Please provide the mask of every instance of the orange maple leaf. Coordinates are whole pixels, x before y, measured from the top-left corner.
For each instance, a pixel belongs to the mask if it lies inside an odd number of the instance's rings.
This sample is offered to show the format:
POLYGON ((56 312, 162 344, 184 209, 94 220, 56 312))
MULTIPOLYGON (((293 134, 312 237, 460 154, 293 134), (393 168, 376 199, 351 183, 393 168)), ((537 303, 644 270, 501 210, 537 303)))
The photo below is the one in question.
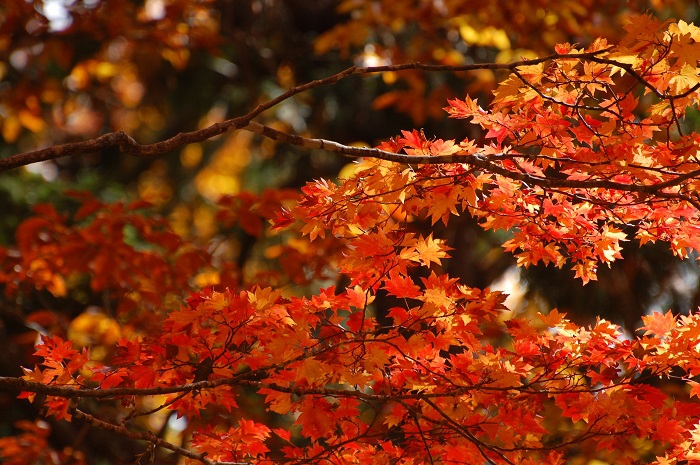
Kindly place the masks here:
POLYGON ((639 328, 639 331, 645 331, 644 335, 649 335, 651 334, 659 336, 667 335, 672 329, 676 327, 676 318, 669 309, 668 313, 663 314, 659 312, 654 312, 650 315, 641 317, 645 325, 639 328))

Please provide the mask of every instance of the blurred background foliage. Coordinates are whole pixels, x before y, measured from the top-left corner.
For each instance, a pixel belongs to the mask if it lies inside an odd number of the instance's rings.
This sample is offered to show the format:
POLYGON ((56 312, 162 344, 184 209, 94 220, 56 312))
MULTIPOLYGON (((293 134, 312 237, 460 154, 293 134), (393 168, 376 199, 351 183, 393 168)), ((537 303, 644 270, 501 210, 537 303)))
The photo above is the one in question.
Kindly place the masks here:
MULTIPOLYGON (((145 144, 237 116, 293 86, 330 75, 353 64, 375 65, 418 61, 452 65, 485 62, 502 62, 550 54, 558 42, 585 44, 602 35, 615 42, 631 15, 648 12, 663 18, 696 20, 700 11, 697 2, 688 0, 473 1, 461 0, 17 0, 0 4, 0 157, 64 142, 84 140, 111 131, 124 130, 145 144)), ((113 150, 38 164, 0 174, 0 286, 5 290, 0 302, 0 375, 20 375, 19 365, 32 365, 31 352, 38 331, 63 334, 78 344, 104 346, 105 355, 118 337, 146 330, 149 318, 135 314, 176 307, 191 286, 293 285, 299 293, 339 281, 328 263, 338 245, 329 240, 312 249, 306 241, 268 235, 267 222, 308 180, 348 174, 347 158, 283 145, 238 131, 152 160, 132 158, 113 150), (53 263, 31 261, 30 286, 20 290, 13 281, 30 254, 53 253, 53 263), (133 263, 121 271, 135 279, 107 279, 115 271, 107 265, 122 248, 133 263), (91 225, 104 232, 108 220, 118 234, 102 246, 79 231, 91 225), (51 236, 32 242, 20 235, 28 218, 43 218, 42 232, 51 236), (179 238, 166 240, 134 219, 140 214, 164 229, 172 228, 179 238), (77 263, 62 263, 57 248, 76 257, 77 263), (153 276, 152 266, 174 275, 160 280, 153 276), (56 209, 53 213, 37 205, 49 202, 56 209), (113 304, 121 299, 132 303, 122 308, 113 304), (66 196, 66 190, 92 193, 66 196), (131 202, 148 201, 152 208, 131 202)), ((624 260, 599 273, 599 282, 582 287, 570 271, 538 267, 522 270, 513 268, 514 260, 500 250, 504 236, 484 232, 465 214, 435 232, 455 249, 443 270, 472 286, 501 288, 512 294, 509 304, 519 314, 558 308, 584 323, 600 315, 633 331, 641 315, 653 309, 683 312, 700 304, 697 263, 676 261, 663 246, 627 246, 624 260)), ((486 104, 501 75, 487 70, 468 73, 428 73, 413 71, 352 78, 296 96, 262 115, 259 120, 279 130, 351 144, 375 144, 405 129, 420 128, 440 138, 479 138, 472 127, 444 117, 445 99, 469 94, 486 104)), ((90 463, 120 463, 133 456, 125 445, 106 447, 102 436, 81 440, 90 463)), ((13 421, 35 415, 19 409, 11 394, 0 393, 0 411, 12 412, 0 421, 0 436, 10 433, 13 421)), ((374 309, 378 317, 395 303, 379 295, 374 309)), ((429 223, 411 226, 427 232, 429 223)))

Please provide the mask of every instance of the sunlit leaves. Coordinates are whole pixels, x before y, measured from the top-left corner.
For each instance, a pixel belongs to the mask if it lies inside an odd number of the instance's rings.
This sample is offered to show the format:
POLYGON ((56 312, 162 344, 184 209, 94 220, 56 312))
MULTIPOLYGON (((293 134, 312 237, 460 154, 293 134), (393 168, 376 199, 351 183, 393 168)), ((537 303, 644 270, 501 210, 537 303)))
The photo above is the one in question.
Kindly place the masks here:
MULTIPOLYGON (((700 375, 700 317, 696 312, 677 317, 668 312, 645 315, 639 334, 629 334, 603 318, 582 327, 555 310, 534 322, 506 310, 504 294, 465 286, 445 271, 451 258, 444 228, 459 215, 472 215, 484 228, 508 232, 503 248, 515 254, 519 266, 570 266, 583 283, 596 279, 596 268, 622 258, 625 241, 666 241, 680 258, 699 250, 697 134, 678 134, 685 111, 699 96, 687 64, 697 53, 689 38, 698 31, 680 22, 664 30, 645 17, 618 49, 598 40, 585 51, 563 44, 548 62, 513 66, 487 110, 470 97, 448 101, 447 114, 475 126, 481 136, 460 141, 435 138, 415 129, 379 145, 386 160, 365 158, 341 181, 319 179, 305 184, 299 197, 282 193, 242 194, 221 200, 218 221, 258 239, 271 239, 261 255, 282 265, 275 273, 256 270, 230 285, 194 290, 188 277, 215 262, 158 221, 133 212, 144 205, 104 204, 88 197, 73 216, 43 206, 18 229, 16 248, 2 252, 2 281, 9 296, 36 289, 63 298, 76 276, 85 276, 90 289, 129 307, 114 311, 126 323, 101 343, 113 346, 96 357, 93 340, 47 336, 35 348, 39 363, 25 372, 22 396, 42 405, 55 418, 69 420, 90 402, 67 400, 89 392, 95 404, 119 400, 124 411, 123 428, 136 428, 131 420, 166 410, 189 421, 185 445, 203 456, 171 448, 193 459, 233 462, 342 463, 419 463, 452 460, 464 463, 561 463, 568 454, 581 452, 610 463, 636 463, 654 456, 670 461, 695 460, 699 411, 696 376, 700 375), (128 310, 147 304, 154 309, 147 324, 128 310), (651 385, 657 378, 675 380, 683 388, 670 391, 651 385), (392 306, 383 314, 376 297, 390 297, 392 306), (142 411, 143 396, 157 406, 142 411), (649 99, 666 102, 665 106, 645 106, 649 99), (45 385, 52 386, 51 396, 41 396, 45 385), (280 286, 262 285, 276 278, 280 286), (256 409, 244 408, 252 397, 256 409)), ((73 327, 90 327, 89 311, 74 319, 73 327)), ((105 315, 100 320, 114 324, 119 320, 105 315)))
MULTIPOLYGON (((482 226, 491 229, 514 230, 514 236, 505 245, 506 249, 516 253, 520 264, 526 266, 542 262, 562 266, 567 260, 577 276, 585 282, 596 278, 596 267, 621 258, 621 242, 629 239, 623 230, 631 225, 636 227, 636 236, 643 242, 661 240, 669 242, 675 254, 684 257, 697 248, 694 231, 698 226, 697 202, 688 204, 694 200, 679 193, 688 188, 698 162, 678 159, 688 138, 650 140, 657 134, 674 129, 697 91, 697 80, 690 74, 680 51, 673 51, 696 31, 685 22, 672 23, 664 33, 662 25, 643 17, 638 24, 629 27, 629 35, 619 49, 610 48, 605 40, 596 41, 585 51, 562 46, 558 53, 570 54, 590 53, 586 57, 555 60, 550 63, 515 67, 513 75, 499 86, 490 110, 484 110, 470 97, 449 100, 446 110, 451 117, 469 120, 484 131, 483 137, 496 142, 481 149, 482 156, 491 156, 473 164, 476 169, 497 174, 480 185, 466 185, 468 189, 478 189, 488 194, 478 202, 472 194, 469 212, 482 219, 482 226), (626 188, 632 184, 650 187, 644 196, 655 195, 654 185, 669 185, 653 208, 639 199, 638 188, 626 188), (655 94, 660 106, 639 108, 639 92, 655 94), (625 52, 646 58, 638 60, 623 60, 625 52), (669 113, 671 92, 683 95, 674 99, 674 110, 669 113), (619 70, 635 74, 638 83, 631 81, 619 70), (572 183, 547 179, 560 175, 572 183), (672 218, 682 214, 684 221, 676 223, 672 218), (660 57, 649 63, 648 54, 660 57), (668 82, 677 83, 674 89, 668 88, 668 82), (597 185, 601 189, 589 189, 586 185, 597 185), (663 200, 680 197, 681 202, 663 200), (644 27, 650 32, 646 35, 640 32, 644 27), (574 181, 582 183, 578 190, 574 181)), ((455 183, 419 192, 426 198, 433 224, 438 218, 445 222, 465 206, 459 190, 465 183, 455 183), (442 190, 446 195, 435 198, 442 190)), ((427 138, 421 133, 404 131, 403 136, 380 148, 415 155, 437 155, 449 141, 427 138)), ((420 168, 416 181, 430 183, 443 173, 420 168)), ((464 154, 468 166, 468 156, 481 151, 470 148, 449 153, 464 154)))

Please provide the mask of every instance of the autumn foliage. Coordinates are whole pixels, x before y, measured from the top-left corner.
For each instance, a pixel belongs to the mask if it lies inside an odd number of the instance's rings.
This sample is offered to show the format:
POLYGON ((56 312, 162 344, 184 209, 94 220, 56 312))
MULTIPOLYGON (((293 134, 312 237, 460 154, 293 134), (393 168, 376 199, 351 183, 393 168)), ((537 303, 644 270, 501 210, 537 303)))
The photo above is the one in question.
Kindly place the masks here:
MULTIPOLYGON (((684 21, 661 21, 644 14, 629 22, 618 42, 596 39, 587 46, 558 44, 552 55, 503 63, 357 67, 278 96, 278 104, 306 90, 361 75, 384 80, 388 74, 491 70, 501 80, 488 103, 468 95, 443 100, 444 113, 462 124, 469 137, 449 139, 410 128, 370 149, 293 134, 253 120, 272 104, 235 119, 226 130, 248 131, 276 142, 339 153, 356 159, 342 179, 309 181, 299 190, 248 191, 218 199, 216 219, 224 231, 236 227, 257 241, 263 260, 246 268, 230 258, 223 242, 187 240, 143 201, 111 203, 74 191, 65 210, 41 204, 16 228, 15 243, 0 249, 0 284, 5 300, 20 307, 31 298, 85 303, 67 324, 47 310, 30 313, 23 322, 44 328, 34 347, 35 365, 23 367, 23 377, 0 377, 0 388, 16 391, 54 424, 73 422, 140 443, 139 463, 156 463, 164 457, 205 465, 254 463, 267 464, 564 464, 575 458, 619 464, 700 462, 700 318, 694 309, 683 316, 661 311, 646 315, 636 333, 600 318, 592 325, 579 325, 555 308, 531 318, 508 310, 503 293, 469 286, 444 271, 454 249, 440 232, 462 215, 472 216, 484 230, 508 232, 501 245, 524 267, 543 265, 570 269, 579 286, 597 279, 599 269, 623 258, 623 243, 665 243, 677 258, 694 260, 700 250, 700 135, 688 122, 700 99, 700 28, 684 21), (179 437, 165 434, 172 418, 185 419, 179 437), (85 296, 99 294, 110 306, 97 307, 85 296), (375 301, 388 298, 394 304, 383 314, 375 301)), ((86 463, 81 451, 62 450, 47 458, 49 422, 21 420, 0 443, 2 463, 86 463)), ((4 158, 19 165, 67 156, 59 147, 4 158)), ((158 155, 160 148, 114 138, 114 146, 138 156, 158 155)), ((166 149, 206 139, 206 129, 174 137, 166 149)), ((333 29, 316 46, 330 48, 333 29)))

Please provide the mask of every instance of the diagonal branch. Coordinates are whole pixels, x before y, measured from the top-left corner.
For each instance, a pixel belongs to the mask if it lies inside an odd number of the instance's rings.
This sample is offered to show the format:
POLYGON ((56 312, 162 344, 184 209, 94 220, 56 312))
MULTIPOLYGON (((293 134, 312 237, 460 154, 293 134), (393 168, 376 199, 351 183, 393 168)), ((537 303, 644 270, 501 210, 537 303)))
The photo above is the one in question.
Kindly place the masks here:
POLYGON ((257 116, 300 93, 319 87, 332 84, 353 75, 370 75, 376 73, 392 71, 420 70, 435 72, 462 72, 487 69, 494 70, 511 70, 556 59, 589 59, 607 52, 609 48, 594 52, 575 54, 555 54, 531 60, 523 60, 505 64, 493 63, 482 63, 456 66, 413 63, 368 67, 353 66, 330 76, 293 87, 276 97, 259 105, 247 114, 218 123, 202 129, 178 134, 162 141, 150 144, 141 144, 123 131, 108 133, 90 140, 54 145, 46 148, 14 155, 0 159, 0 172, 44 161, 97 152, 104 149, 118 147, 123 153, 140 158, 150 158, 165 154, 188 144, 202 142, 227 132, 243 129, 257 116))

